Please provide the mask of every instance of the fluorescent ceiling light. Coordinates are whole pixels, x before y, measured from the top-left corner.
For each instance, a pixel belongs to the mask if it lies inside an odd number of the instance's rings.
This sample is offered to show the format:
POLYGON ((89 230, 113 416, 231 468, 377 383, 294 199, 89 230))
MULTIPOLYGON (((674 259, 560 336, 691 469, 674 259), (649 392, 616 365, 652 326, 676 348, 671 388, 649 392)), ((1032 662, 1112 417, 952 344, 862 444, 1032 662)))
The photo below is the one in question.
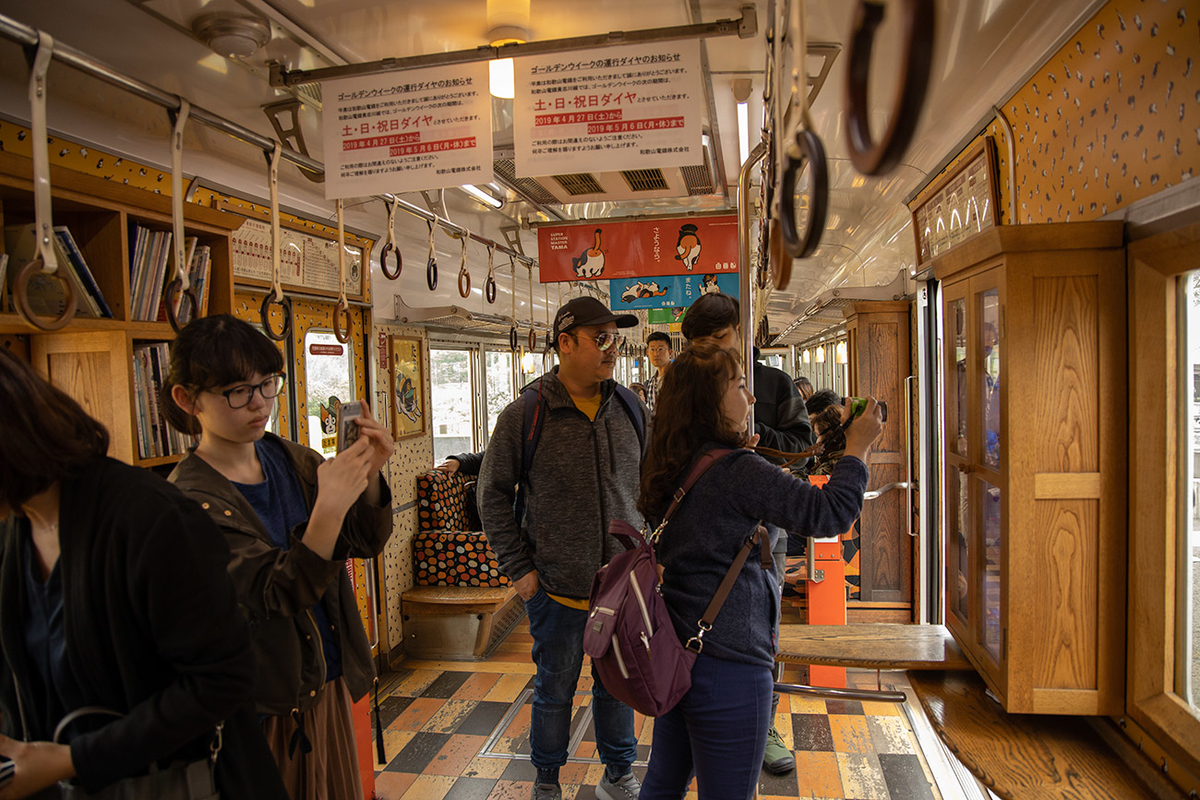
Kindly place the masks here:
POLYGON ((497 98, 511 99, 515 98, 515 84, 513 59, 494 59, 490 61, 490 93, 497 98))
POLYGON ((492 196, 474 185, 468 184, 464 184, 459 187, 465 192, 482 203, 496 209, 501 208, 504 204, 502 200, 492 196))
POLYGON ((750 151, 749 140, 749 117, 748 102, 737 102, 737 118, 739 150, 740 157, 739 164, 744 164, 748 159, 750 151))

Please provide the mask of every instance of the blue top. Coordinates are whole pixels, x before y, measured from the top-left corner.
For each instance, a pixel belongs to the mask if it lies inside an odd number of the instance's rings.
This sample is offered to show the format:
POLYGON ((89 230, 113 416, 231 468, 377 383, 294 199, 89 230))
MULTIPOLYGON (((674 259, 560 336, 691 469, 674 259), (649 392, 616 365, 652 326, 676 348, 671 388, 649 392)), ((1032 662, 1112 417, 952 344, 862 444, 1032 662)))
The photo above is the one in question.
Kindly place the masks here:
MULTIPOLYGON (((83 705, 78 684, 71 672, 66 653, 66 643, 63 628, 63 605, 61 573, 56 562, 48 578, 43 583, 32 542, 27 539, 23 547, 23 580, 25 587, 25 645, 30 662, 29 691, 34 707, 32 711, 34 718, 45 721, 47 731, 52 731, 56 725, 68 712, 83 705)), ((25 519, 18 522, 28 532, 29 524, 25 519)))
MULTIPOLYGON (((693 486, 665 528, 656 549, 664 570, 663 596, 681 642, 695 636, 700 619, 745 540, 752 535, 760 521, 769 524, 773 542, 780 533, 774 526, 821 538, 847 532, 860 513, 868 476, 866 465, 856 457, 842 457, 825 487, 817 488, 746 449, 736 449, 711 467, 693 486)), ((762 570, 758 546, 754 547, 708 633, 703 637, 705 655, 773 668, 777 642, 780 589, 774 570, 762 570)), ((710 443, 702 451, 716 447, 710 443)), ((690 463, 680 480, 690 471, 690 463)))
MULTIPOLYGON (((307 523, 309 515, 302 491, 283 447, 264 438, 254 444, 265 478, 262 483, 254 484, 233 483, 253 508, 268 532, 273 545, 287 551, 290 546, 290 532, 300 525, 307 523)), ((326 680, 330 681, 342 676, 340 651, 323 604, 319 602, 311 608, 321 640, 327 671, 326 680)))

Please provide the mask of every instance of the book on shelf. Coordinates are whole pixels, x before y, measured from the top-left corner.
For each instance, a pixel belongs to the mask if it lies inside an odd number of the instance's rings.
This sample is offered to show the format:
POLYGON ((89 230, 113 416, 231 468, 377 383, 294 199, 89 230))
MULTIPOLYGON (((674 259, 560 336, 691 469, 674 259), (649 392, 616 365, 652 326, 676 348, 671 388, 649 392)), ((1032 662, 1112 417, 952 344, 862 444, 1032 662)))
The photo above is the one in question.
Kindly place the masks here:
POLYGON ((6 273, 10 256, 6 253, 0 253, 0 313, 6 312, 8 309, 6 273))
POLYGON ((66 252, 77 274, 88 293, 94 300, 100 316, 107 318, 112 318, 113 314, 82 253, 68 227, 64 226, 54 226, 55 234, 63 248, 66 252))
POLYGON ((157 308, 162 296, 163 280, 170 251, 172 232, 148 229, 135 222, 131 222, 132 257, 130 267, 131 302, 134 320, 151 321, 156 319, 157 308))
POLYGON ((169 348, 165 342, 135 344, 133 348, 133 375, 135 387, 135 414, 138 437, 138 458, 147 459, 184 454, 189 443, 187 437, 170 427, 162 406, 161 392, 169 367, 169 348))
MULTIPOLYGON (((187 237, 185 249, 189 286, 193 291, 200 311, 205 310, 207 303, 206 292, 211 264, 211 248, 206 245, 200 245, 197 237, 187 237)), ((161 322, 167 321, 166 306, 167 297, 166 289, 177 275, 172 265, 167 267, 163 281, 162 298, 159 304, 156 319, 161 322)), ((175 298, 177 318, 181 325, 186 324, 193 318, 195 310, 184 305, 179 294, 175 298)))
MULTIPOLYGON (((76 316, 91 317, 102 317, 102 308, 88 285, 96 286, 88 270, 88 282, 82 278, 77 264, 56 228, 53 245, 59 269, 71 284, 76 296, 76 316)), ((66 302, 67 294, 63 284, 56 276, 37 271, 30 278, 26 292, 30 308, 35 314, 56 317, 61 314, 66 302)), ((5 246, 16 268, 9 268, 9 292, 14 288, 11 284, 20 268, 37 257, 36 227, 34 223, 5 226, 5 246)))

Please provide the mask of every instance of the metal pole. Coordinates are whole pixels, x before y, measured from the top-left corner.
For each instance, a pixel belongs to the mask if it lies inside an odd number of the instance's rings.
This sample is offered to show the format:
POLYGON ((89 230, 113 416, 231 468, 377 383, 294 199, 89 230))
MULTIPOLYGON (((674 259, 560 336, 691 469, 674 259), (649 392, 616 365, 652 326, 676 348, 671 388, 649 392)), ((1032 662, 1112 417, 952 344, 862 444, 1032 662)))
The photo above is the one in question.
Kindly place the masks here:
MULTIPOLYGON (((173 111, 178 111, 181 105, 179 96, 124 74, 80 51, 57 42, 52 57, 64 64, 173 111)), ((268 154, 272 152, 276 144, 275 140, 261 135, 199 106, 192 105, 189 118, 256 147, 268 154)), ((468 231, 463 227, 424 210, 402 199, 395 198, 399 207, 413 215, 464 235, 486 246, 491 246, 518 259, 528 265, 536 265, 536 261, 504 245, 468 231)), ((0 14, 0 35, 24 47, 34 47, 38 41, 38 30, 0 14)), ((324 175, 325 169, 322 163, 281 145, 281 157, 317 175, 324 175)), ((374 196, 388 204, 392 201, 393 195, 386 194, 374 196)))
MULTIPOLYGON (((738 213, 739 270, 738 272, 739 284, 742 343, 742 354, 747 388, 752 394, 754 390, 753 380, 752 319, 753 308, 752 281, 750 258, 750 200, 751 178, 752 170, 765 155, 767 148, 766 141, 760 141, 742 166, 739 175, 737 203, 738 213)), ((749 421, 750 431, 753 432, 754 416, 752 406, 749 421)))

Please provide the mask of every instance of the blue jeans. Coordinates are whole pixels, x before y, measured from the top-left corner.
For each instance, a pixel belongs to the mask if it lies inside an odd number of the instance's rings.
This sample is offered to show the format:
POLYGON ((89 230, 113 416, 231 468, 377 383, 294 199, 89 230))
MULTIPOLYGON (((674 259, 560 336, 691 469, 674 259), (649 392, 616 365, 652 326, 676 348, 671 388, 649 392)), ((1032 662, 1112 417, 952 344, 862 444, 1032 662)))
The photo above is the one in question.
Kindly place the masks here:
POLYGON ((771 668, 723 660, 699 654, 692 669, 692 686, 680 702, 668 713, 656 719, 649 767, 640 794, 640 800, 682 800, 693 775, 697 776, 699 800, 736 800, 754 798, 765 749, 765 733, 770 723, 773 682, 771 668))
MULTIPOLYGON (((588 611, 566 607, 551 598, 540 588, 525 604, 533 643, 532 656, 536 669, 530 731, 531 761, 538 770, 556 770, 567 762, 573 700, 581 671, 583 656, 582 644, 588 611)), ((593 717, 598 753, 610 776, 619 777, 629 773, 637 752, 633 710, 609 694, 593 669, 593 717)))

